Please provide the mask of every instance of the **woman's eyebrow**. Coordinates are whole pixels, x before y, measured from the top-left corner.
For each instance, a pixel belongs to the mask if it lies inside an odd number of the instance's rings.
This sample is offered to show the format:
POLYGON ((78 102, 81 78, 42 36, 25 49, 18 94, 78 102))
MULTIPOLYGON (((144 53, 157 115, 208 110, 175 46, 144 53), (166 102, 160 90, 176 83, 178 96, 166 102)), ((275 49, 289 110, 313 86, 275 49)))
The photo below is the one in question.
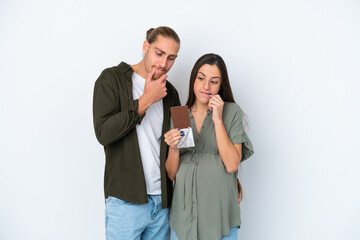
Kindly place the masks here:
MULTIPOLYGON (((220 76, 216 76, 212 77, 212 79, 216 78, 220 79, 220 76)), ((204 73, 199 71, 198 73, 200 73, 205 76, 206 76, 204 73)))

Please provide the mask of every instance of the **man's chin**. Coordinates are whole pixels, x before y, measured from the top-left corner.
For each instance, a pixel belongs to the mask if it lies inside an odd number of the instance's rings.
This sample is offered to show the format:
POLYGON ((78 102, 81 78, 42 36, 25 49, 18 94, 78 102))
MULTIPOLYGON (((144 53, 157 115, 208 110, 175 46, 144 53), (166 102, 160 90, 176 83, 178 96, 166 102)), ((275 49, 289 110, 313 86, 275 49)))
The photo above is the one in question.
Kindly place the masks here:
POLYGON ((156 80, 160 78, 161 76, 165 74, 166 73, 155 73, 153 77, 153 80, 156 80))

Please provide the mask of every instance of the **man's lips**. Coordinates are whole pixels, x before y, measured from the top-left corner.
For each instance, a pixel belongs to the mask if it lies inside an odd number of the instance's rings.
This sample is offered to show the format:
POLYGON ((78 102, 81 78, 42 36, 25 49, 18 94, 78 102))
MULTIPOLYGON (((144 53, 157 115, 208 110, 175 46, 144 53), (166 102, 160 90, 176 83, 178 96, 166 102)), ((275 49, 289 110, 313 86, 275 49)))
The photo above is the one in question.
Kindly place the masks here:
POLYGON ((156 72, 164 73, 165 71, 165 69, 157 68, 156 67, 154 68, 156 72))

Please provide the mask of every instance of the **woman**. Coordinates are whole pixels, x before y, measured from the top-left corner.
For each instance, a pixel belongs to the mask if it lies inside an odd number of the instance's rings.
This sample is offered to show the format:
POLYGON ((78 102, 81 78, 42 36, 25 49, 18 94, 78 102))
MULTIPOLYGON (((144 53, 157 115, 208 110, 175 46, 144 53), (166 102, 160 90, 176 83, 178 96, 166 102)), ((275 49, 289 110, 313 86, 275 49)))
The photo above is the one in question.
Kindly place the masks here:
POLYGON ((183 134, 177 129, 172 129, 165 134, 165 140, 169 147, 169 153, 166 163, 166 168, 169 178, 175 182, 175 186, 172 204, 170 211, 170 226, 172 230, 173 239, 185 240, 190 239, 210 240, 229 239, 237 239, 240 222, 240 211, 238 203, 237 172, 240 162, 253 154, 252 144, 244 130, 242 119, 242 112, 239 106, 235 103, 231 89, 225 64, 222 58, 215 54, 205 54, 195 63, 190 76, 189 96, 186 104, 189 108, 190 119, 196 147, 178 149, 177 146, 183 134))

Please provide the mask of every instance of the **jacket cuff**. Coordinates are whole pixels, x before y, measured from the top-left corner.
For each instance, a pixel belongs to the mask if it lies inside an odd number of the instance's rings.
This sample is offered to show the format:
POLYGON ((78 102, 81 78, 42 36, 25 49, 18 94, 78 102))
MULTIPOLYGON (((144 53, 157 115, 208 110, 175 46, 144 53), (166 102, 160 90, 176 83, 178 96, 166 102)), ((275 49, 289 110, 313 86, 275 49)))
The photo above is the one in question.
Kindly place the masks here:
POLYGON ((139 100, 137 99, 132 101, 131 101, 130 105, 131 110, 135 113, 135 120, 136 124, 140 124, 143 118, 145 117, 146 113, 146 112, 142 115, 140 116, 138 113, 138 108, 139 100))

